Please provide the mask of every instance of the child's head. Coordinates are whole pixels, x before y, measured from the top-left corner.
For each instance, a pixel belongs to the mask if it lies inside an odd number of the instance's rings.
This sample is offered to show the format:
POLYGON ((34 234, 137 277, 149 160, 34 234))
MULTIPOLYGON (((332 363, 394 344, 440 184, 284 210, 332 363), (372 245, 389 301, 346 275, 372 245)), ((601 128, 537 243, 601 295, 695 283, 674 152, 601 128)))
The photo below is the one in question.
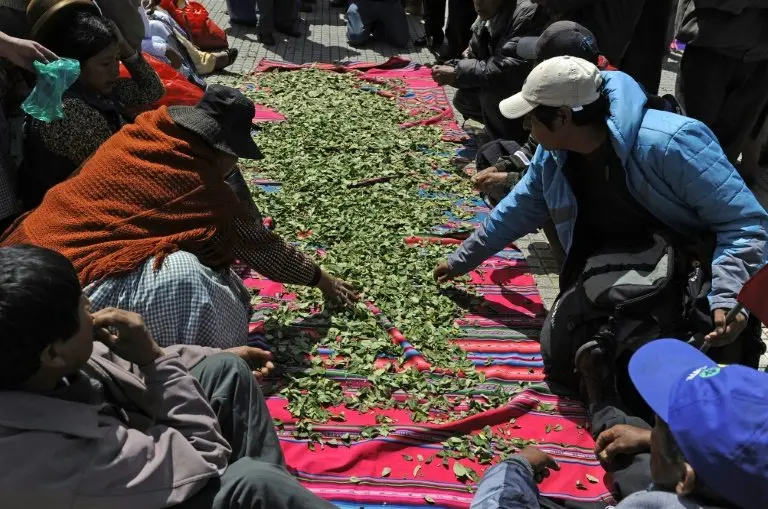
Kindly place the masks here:
POLYGON ((39 379, 54 380, 75 372, 87 362, 93 350, 93 326, 88 299, 83 295, 76 271, 67 258, 51 250, 28 245, 0 248, 0 369, 0 390, 23 389, 28 382, 39 379))

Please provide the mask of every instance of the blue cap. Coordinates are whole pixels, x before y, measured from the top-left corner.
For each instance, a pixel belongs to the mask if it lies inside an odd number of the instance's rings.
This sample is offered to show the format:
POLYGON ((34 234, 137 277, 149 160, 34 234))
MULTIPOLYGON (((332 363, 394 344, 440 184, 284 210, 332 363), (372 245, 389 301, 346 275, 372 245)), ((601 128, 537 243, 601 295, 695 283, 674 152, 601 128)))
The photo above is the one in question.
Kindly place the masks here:
POLYGON ((742 366, 719 366, 697 349, 680 340, 663 338, 645 345, 634 354, 629 363, 629 373, 640 394, 661 419, 666 422, 687 461, 708 487, 726 500, 745 508, 765 507, 768 496, 768 374, 742 366))

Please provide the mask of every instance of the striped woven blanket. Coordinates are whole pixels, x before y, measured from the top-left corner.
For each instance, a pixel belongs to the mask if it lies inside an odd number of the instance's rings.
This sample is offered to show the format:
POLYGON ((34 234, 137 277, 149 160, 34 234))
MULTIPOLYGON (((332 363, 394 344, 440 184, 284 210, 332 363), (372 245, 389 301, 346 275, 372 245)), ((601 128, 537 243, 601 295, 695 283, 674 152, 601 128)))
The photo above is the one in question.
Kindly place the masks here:
MULTIPOLYGON (((333 414, 344 417, 314 426, 312 431, 322 435, 322 446, 295 438, 296 422, 286 408, 288 400, 276 394, 267 399, 290 469, 308 489, 346 509, 433 507, 451 509, 466 509, 471 504, 474 482, 461 482, 456 475, 464 470, 480 476, 488 466, 480 449, 490 436, 510 437, 520 447, 534 441, 560 463, 562 470, 541 484, 541 494, 567 501, 569 507, 605 507, 613 502, 604 480, 605 474, 592 452, 594 443, 588 431, 585 410, 579 401, 552 395, 543 383, 542 362, 538 341, 545 310, 523 254, 512 246, 491 258, 470 275, 469 290, 480 297, 457 322, 459 333, 452 341, 463 349, 479 371, 485 374, 485 382, 473 390, 471 401, 482 402, 487 395, 504 390, 510 399, 507 405, 446 423, 414 422, 410 411, 372 408, 364 412, 342 407, 332 408, 333 414), (442 443, 470 432, 477 437, 478 449, 475 460, 461 459, 458 466, 444 458, 442 443), (370 430, 387 422, 389 432, 373 435, 370 430)), ((251 342, 255 345, 272 347, 265 333, 265 321, 284 300, 301 305, 281 284, 266 280, 246 268, 239 269, 246 285, 258 292, 251 324, 251 342)), ((372 68, 371 64, 359 64, 353 68, 367 72, 363 79, 377 79, 391 70, 407 86, 414 83, 420 88, 403 107, 413 108, 449 107, 445 93, 415 65, 399 63, 399 67, 372 68)), ((438 382, 441 377, 462 375, 458 373, 437 372, 373 301, 365 304, 401 351, 399 368, 416 368, 424 378, 438 382)), ((427 242, 454 244, 460 241, 450 237, 460 224, 448 216, 445 223, 419 237, 403 239, 412 245, 427 242)), ((341 362, 324 375, 340 383, 350 397, 374 381, 346 371, 341 362)), ((322 323, 315 322, 309 309, 305 320, 296 326, 304 337, 323 338, 322 323)), ((487 211, 481 202, 472 201, 461 205, 475 216, 462 224, 476 224, 487 211)), ((263 61, 256 71, 298 68, 292 64, 263 61)), ((321 344, 318 353, 325 360, 335 359, 334 344, 321 344)), ((271 192, 279 192, 279 182, 263 179, 253 182, 271 192)), ((394 362, 391 356, 378 355, 374 361, 377 366, 394 362)), ((452 114, 448 120, 441 118, 444 134, 455 124, 452 114)), ((288 373, 308 369, 304 366, 282 366, 288 373)), ((410 395, 397 392, 394 397, 407 402, 410 395)), ((337 66, 325 65, 330 72, 342 70, 337 66)), ((455 139, 467 139, 464 132, 455 139)))
MULTIPOLYGON (((441 507, 453 509, 466 509, 471 502, 472 493, 439 458, 441 443, 453 436, 472 432, 481 433, 490 426, 495 434, 519 437, 521 445, 533 440, 558 461, 563 469, 541 485, 542 494, 575 502, 583 502, 585 507, 600 507, 611 500, 602 478, 605 474, 592 453, 593 441, 588 432, 585 411, 580 402, 553 396, 541 382, 543 378, 541 357, 537 340, 544 310, 532 276, 519 250, 510 248, 490 259, 471 275, 471 287, 484 298, 478 312, 469 312, 458 321, 461 332, 454 340, 485 375, 487 381, 473 396, 478 399, 502 386, 510 395, 509 405, 447 424, 412 423, 409 411, 372 409, 365 414, 343 408, 333 408, 334 413, 344 415, 346 420, 316 426, 313 431, 320 432, 326 445, 310 450, 307 442, 293 438, 294 422, 286 408, 287 400, 279 396, 268 398, 269 409, 275 419, 288 464, 295 474, 309 489, 344 508, 441 507), (389 436, 366 437, 366 430, 381 422, 393 422, 389 436)), ((251 325, 253 344, 269 346, 264 334, 264 319, 280 300, 294 299, 282 285, 262 279, 256 273, 243 272, 245 285, 260 292, 251 325)), ((380 321, 403 351, 405 362, 432 377, 429 364, 398 331, 395 324, 380 315, 380 321)), ((368 381, 340 369, 328 371, 328 376, 341 383, 348 394, 353 394, 368 381)), ((463 464, 481 474, 487 466, 463 459, 463 464)), ((323 345, 321 356, 332 356, 332 345, 323 345)), ((313 323, 308 319, 304 330, 311 332, 313 323)), ((381 313, 372 303, 371 312, 381 313)))

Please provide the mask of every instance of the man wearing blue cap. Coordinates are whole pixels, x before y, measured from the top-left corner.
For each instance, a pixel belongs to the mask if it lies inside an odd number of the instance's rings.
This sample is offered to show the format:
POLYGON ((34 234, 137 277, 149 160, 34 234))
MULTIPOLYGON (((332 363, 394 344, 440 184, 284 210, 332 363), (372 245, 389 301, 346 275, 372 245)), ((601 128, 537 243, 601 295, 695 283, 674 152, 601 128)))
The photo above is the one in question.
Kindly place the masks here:
MULTIPOLYGON (((635 445, 635 449, 650 449, 650 476, 653 482, 650 488, 633 494, 619 503, 617 509, 665 508, 673 509, 742 508, 754 509, 765 506, 768 497, 768 375, 753 369, 737 365, 721 367, 692 346, 674 339, 665 339, 652 342, 638 350, 629 363, 630 376, 637 389, 656 414, 656 424, 646 439, 635 445)), ((539 508, 538 493, 534 480, 546 477, 551 469, 558 470, 556 462, 546 454, 529 449, 490 469, 481 483, 471 509, 539 508)))

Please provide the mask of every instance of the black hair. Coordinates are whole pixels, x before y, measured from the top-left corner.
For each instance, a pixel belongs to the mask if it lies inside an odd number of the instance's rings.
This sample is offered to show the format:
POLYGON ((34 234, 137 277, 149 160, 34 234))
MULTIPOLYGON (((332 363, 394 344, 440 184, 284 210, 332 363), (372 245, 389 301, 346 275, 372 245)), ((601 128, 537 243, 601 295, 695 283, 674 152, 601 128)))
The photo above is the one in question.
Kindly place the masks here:
POLYGON ((118 42, 117 27, 113 21, 106 17, 97 15, 90 11, 74 11, 68 16, 63 16, 57 23, 57 30, 50 30, 46 41, 40 41, 58 56, 77 60, 82 64, 106 48, 110 45, 118 42))
MULTIPOLYGON (((604 123, 607 117, 610 116, 610 101, 604 89, 601 89, 599 98, 590 104, 584 105, 582 110, 572 112, 572 120, 575 125, 580 126, 584 126, 604 123)), ((535 117, 551 131, 555 120, 563 115, 560 107, 556 107, 539 105, 531 112, 535 117)))
POLYGON ((33 376, 40 369, 40 355, 46 347, 55 342, 72 338, 80 328, 79 313, 81 289, 77 273, 69 260, 57 252, 32 245, 19 245, 0 248, 0 389, 12 389, 33 376))

